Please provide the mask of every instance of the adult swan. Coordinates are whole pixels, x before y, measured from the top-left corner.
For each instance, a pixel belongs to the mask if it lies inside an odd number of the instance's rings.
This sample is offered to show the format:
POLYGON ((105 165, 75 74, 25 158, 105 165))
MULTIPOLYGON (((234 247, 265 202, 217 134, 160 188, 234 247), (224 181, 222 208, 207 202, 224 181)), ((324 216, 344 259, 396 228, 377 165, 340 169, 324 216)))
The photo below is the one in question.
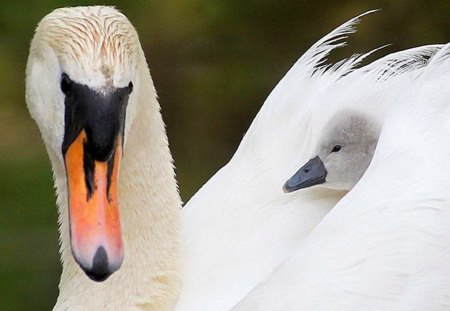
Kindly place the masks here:
POLYGON ((59 213, 61 254, 63 269, 59 287, 60 293, 54 310, 98 310, 107 306, 109 310, 168 310, 174 304, 180 288, 179 274, 179 229, 181 204, 175 179, 171 156, 156 94, 146 61, 135 30, 125 16, 113 8, 97 6, 58 9, 46 16, 39 24, 32 42, 27 66, 26 97, 29 110, 39 127, 53 167, 59 213), (91 278, 100 282, 89 281, 82 270, 91 278), (120 196, 120 217, 118 205, 120 196))

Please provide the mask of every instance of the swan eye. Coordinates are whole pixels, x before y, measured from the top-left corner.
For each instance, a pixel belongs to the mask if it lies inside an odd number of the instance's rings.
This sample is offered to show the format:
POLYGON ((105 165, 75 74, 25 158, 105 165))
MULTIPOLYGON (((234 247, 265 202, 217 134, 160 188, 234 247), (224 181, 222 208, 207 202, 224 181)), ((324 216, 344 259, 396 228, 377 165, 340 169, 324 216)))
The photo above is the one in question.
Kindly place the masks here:
POLYGON ((131 94, 133 90, 133 84, 130 80, 130 82, 128 86, 129 94, 131 94))
POLYGON ((67 95, 71 90, 72 88, 73 83, 72 81, 67 74, 63 73, 61 77, 61 84, 60 86, 63 93, 67 95))
POLYGON ((339 152, 342 148, 342 146, 340 145, 335 145, 331 151, 332 153, 339 152))

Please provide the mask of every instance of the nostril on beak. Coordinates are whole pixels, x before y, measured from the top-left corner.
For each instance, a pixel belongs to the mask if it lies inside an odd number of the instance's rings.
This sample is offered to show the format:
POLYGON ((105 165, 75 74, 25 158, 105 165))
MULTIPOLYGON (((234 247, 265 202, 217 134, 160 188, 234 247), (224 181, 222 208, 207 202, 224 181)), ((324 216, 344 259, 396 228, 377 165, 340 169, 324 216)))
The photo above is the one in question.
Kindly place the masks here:
POLYGON ((307 169, 304 170, 305 173, 308 173, 309 171, 308 167, 307 169))
POLYGON ((114 271, 109 270, 108 256, 103 246, 100 246, 97 250, 95 254, 93 259, 92 268, 86 268, 82 266, 82 268, 88 277, 93 280, 99 282, 106 280, 114 271))

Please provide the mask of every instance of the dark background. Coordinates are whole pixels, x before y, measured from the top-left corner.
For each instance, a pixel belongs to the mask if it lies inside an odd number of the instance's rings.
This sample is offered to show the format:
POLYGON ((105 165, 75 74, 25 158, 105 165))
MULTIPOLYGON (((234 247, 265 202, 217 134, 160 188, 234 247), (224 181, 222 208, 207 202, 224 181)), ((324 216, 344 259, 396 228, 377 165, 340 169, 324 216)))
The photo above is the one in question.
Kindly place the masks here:
MULTIPOLYGON (((383 10, 364 19, 357 35, 350 40, 350 46, 333 56, 339 58, 354 52, 362 52, 389 43, 395 44, 378 53, 377 57, 388 52, 425 44, 447 42, 450 38, 450 1, 410 0, 375 1, 363 0, 344 1, 182 0, 152 1, 124 1, 107 2, 122 10, 137 28, 160 99, 176 166, 182 197, 185 202, 219 168, 229 160, 256 113, 271 90, 300 55, 319 38, 350 18, 369 9, 379 8, 383 10)), ((35 26, 42 17, 56 7, 106 3, 93 1, 2 1, 0 3, 0 310, 48 310, 52 308, 58 294, 57 287, 60 270, 58 250, 57 213, 50 166, 37 128, 27 112, 24 100, 24 72, 29 45, 35 26)))

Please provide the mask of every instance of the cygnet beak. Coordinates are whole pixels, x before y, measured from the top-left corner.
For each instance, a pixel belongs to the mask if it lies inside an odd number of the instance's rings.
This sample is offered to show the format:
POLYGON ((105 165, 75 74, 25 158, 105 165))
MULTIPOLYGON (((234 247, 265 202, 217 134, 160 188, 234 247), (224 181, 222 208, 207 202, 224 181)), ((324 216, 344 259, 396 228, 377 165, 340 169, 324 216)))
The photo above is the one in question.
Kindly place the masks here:
POLYGON ((310 160, 295 173, 291 178, 287 180, 283 187, 283 192, 288 193, 301 189, 306 188, 316 185, 325 183, 327 174, 327 172, 323 163, 319 156, 317 156, 310 160))

